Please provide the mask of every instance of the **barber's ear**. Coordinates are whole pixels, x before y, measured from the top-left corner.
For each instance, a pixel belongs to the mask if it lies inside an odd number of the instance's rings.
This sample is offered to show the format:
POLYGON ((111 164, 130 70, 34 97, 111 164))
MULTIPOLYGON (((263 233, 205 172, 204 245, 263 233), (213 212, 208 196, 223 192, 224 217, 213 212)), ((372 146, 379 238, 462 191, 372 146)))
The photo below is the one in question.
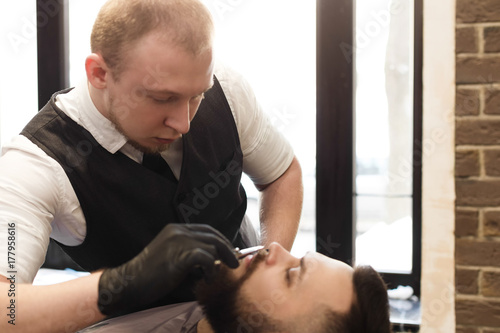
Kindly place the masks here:
POLYGON ((85 65, 86 72, 88 81, 97 89, 102 89, 106 88, 110 73, 109 69, 106 64, 104 60, 100 54, 93 53, 86 58, 85 65))

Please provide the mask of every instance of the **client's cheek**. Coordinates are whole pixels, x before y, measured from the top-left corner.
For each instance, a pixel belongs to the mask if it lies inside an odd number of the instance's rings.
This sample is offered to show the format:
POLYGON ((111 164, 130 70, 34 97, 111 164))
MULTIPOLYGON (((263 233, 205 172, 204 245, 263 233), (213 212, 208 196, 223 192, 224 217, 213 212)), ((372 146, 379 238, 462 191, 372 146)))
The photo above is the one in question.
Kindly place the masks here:
POLYGON ((284 304, 289 300, 288 295, 284 290, 280 288, 273 289, 270 293, 269 297, 272 303, 276 305, 280 305, 284 304))
POLYGON ((252 306, 253 310, 260 314, 264 314, 269 317, 278 318, 282 318, 290 309, 290 296, 281 288, 277 287, 273 287, 270 285, 264 285, 260 284, 260 288, 255 287, 258 283, 254 281, 253 287, 248 285, 244 287, 250 287, 245 289, 245 294, 248 295, 248 303, 252 306))
POLYGON ((242 278, 245 274, 247 270, 247 268, 245 264, 244 263, 244 259, 240 261, 240 265, 235 269, 231 270, 235 278, 238 279, 242 278))

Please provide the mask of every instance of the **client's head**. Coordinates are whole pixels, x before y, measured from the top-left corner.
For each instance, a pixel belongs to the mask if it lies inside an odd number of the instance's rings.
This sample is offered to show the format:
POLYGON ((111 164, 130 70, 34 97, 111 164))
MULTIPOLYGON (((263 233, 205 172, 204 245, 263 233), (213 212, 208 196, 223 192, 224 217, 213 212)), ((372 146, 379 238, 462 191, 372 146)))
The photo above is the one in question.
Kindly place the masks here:
POLYGON ((369 266, 359 267, 353 270, 350 266, 317 253, 309 253, 300 259, 293 256, 277 243, 273 243, 267 251, 262 251, 252 257, 246 257, 235 271, 221 266, 219 273, 212 283, 200 283, 197 289, 197 299, 203 307, 209 323, 215 332, 243 332, 247 333, 274 332, 385 332, 390 332, 388 302, 385 284, 377 273, 369 266))

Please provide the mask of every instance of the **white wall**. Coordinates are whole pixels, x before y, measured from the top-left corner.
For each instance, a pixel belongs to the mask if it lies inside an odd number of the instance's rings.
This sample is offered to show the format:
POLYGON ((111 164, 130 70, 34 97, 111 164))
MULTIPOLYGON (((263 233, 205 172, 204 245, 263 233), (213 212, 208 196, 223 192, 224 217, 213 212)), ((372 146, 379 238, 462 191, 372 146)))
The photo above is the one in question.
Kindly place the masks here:
POLYGON ((454 184, 454 118, 455 96, 455 12, 456 0, 424 0, 424 84, 423 99, 424 117, 423 186, 423 228, 422 251, 422 321, 421 332, 455 332, 454 263, 454 227, 455 223, 454 210, 455 191, 454 184))

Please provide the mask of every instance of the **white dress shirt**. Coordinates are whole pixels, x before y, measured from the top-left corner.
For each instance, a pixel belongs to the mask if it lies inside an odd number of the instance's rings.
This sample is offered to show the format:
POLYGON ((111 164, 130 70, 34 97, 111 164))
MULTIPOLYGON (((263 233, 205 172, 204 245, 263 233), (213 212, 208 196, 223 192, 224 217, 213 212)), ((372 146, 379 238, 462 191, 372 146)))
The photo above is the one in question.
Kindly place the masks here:
MULTIPOLYGON (((17 282, 31 283, 39 268, 43 264, 50 237, 66 245, 75 246, 82 243, 86 234, 86 225, 84 216, 77 197, 61 165, 49 156, 27 138, 19 135, 3 148, 3 155, 0 159, 0 255, 0 274, 6 276, 8 271, 12 271, 8 264, 6 257, 8 250, 8 223, 15 223, 15 267, 17 282)), ((287 170, 294 156, 292 148, 282 135, 273 127, 257 102, 252 90, 246 81, 233 71, 218 64, 215 73, 224 91, 234 116, 243 153, 243 171, 257 184, 267 184, 277 179, 287 170)), ((88 84, 85 80, 68 93, 59 95, 56 103, 69 117, 89 131, 100 145, 112 153, 120 151, 138 163, 142 163, 142 153, 128 144, 126 138, 116 130, 113 124, 100 113, 94 105, 89 94, 88 84)), ((178 140, 162 155, 169 164, 175 176, 179 177, 182 160, 182 140, 178 140)))

